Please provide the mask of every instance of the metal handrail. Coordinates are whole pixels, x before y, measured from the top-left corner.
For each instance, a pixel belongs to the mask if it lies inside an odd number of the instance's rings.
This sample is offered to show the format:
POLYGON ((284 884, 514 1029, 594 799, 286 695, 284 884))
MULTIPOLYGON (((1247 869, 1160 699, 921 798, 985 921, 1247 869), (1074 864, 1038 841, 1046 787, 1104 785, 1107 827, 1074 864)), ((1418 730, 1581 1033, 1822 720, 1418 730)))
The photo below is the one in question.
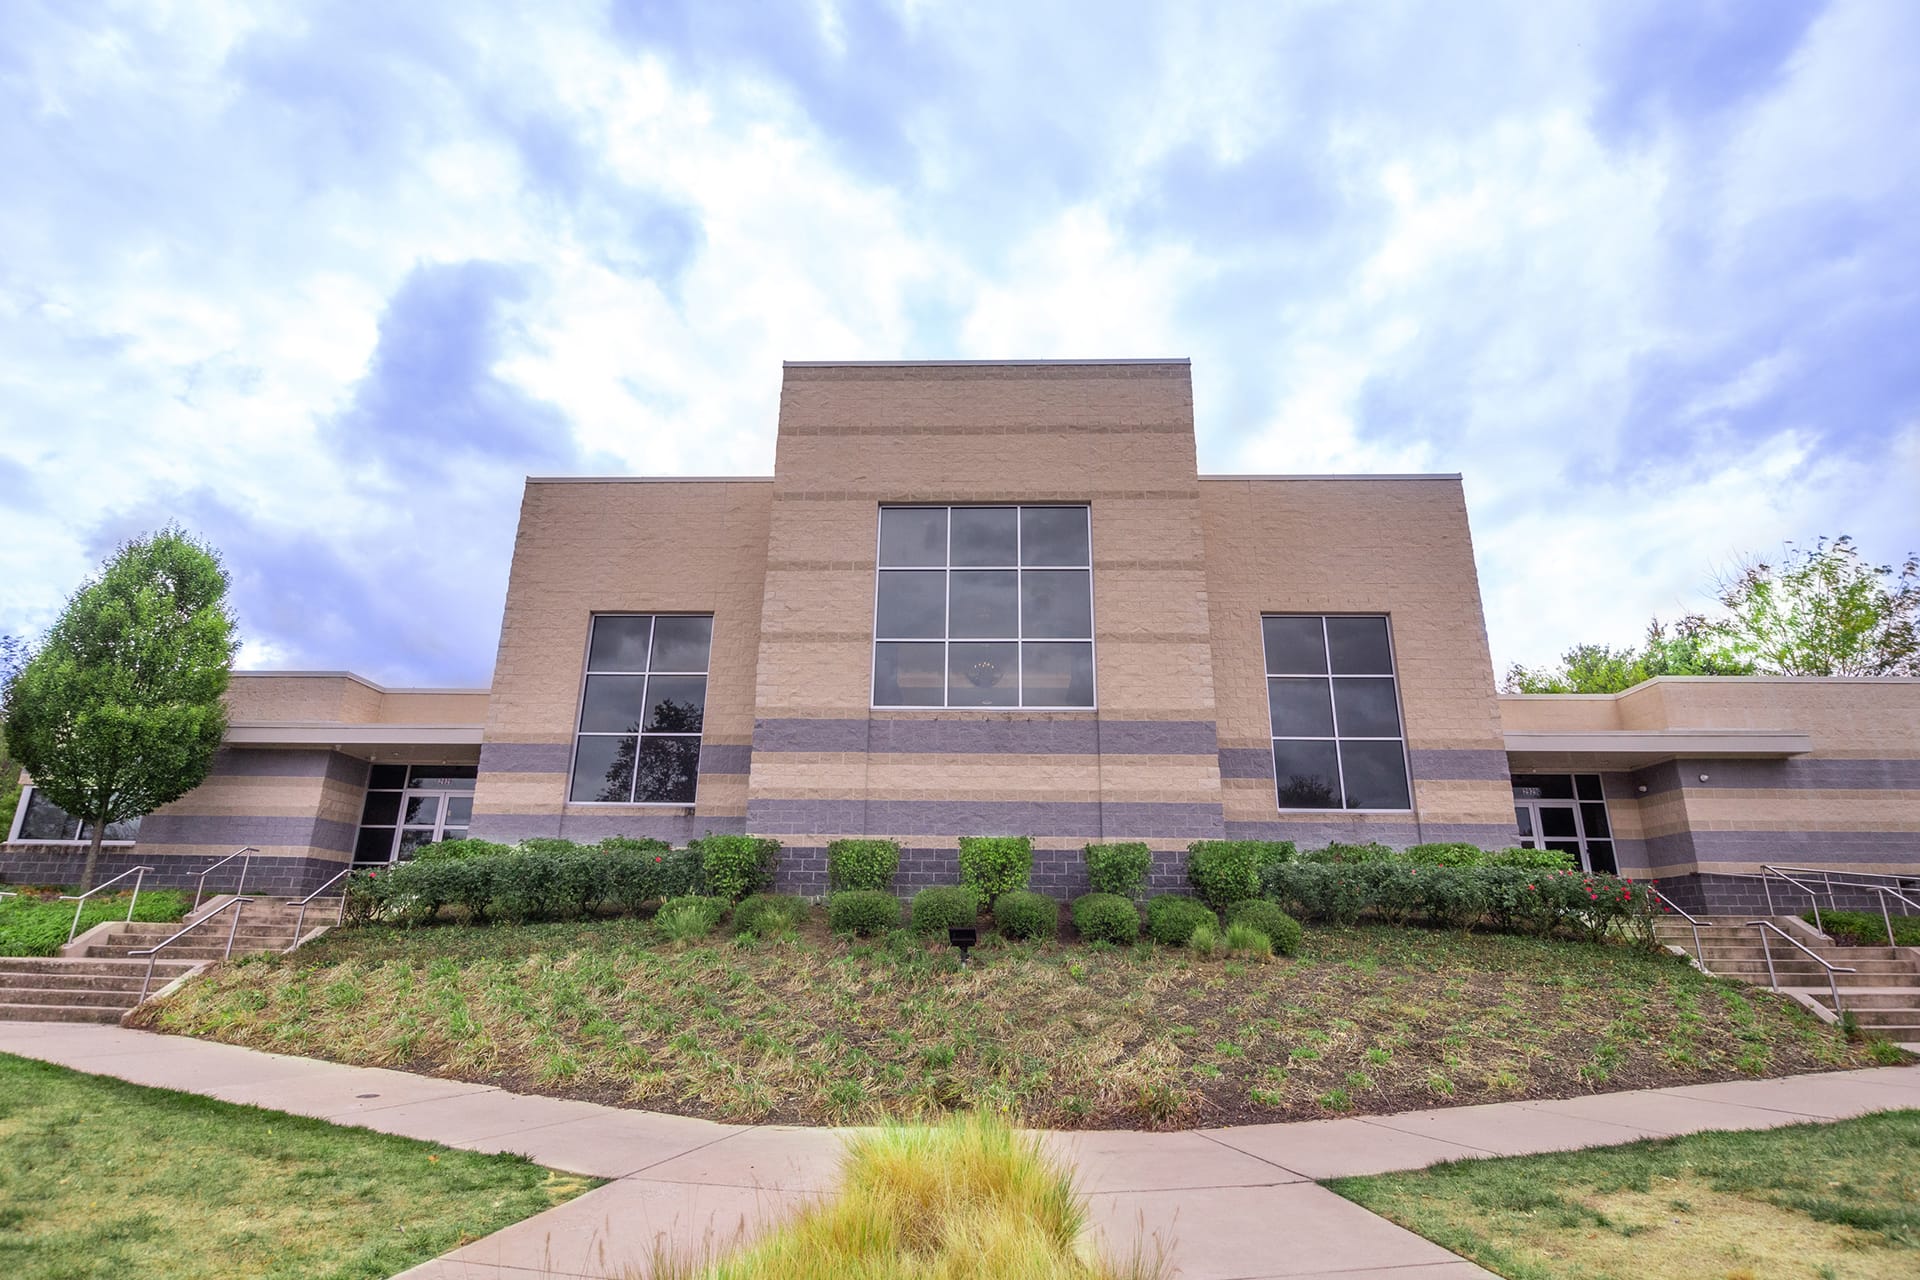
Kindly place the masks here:
POLYGON ((130 959, 145 957, 149 959, 149 964, 138 1003, 143 1003, 147 997, 158 953, 188 933, 213 919, 230 908, 235 908, 223 959, 230 958, 238 925, 244 906, 253 902, 252 898, 236 896, 180 930, 153 947, 140 950, 130 950, 126 957, 130 959))
MULTIPOLYGON (((296 904, 299 909, 291 941, 285 950, 289 952, 299 945, 307 906, 332 886, 351 874, 354 869, 350 864, 296 904)), ((342 889, 340 907, 335 924, 343 924, 346 901, 346 891, 342 889)))
POLYGON ((1704 954, 1698 927, 1702 922, 1659 890, 1656 886, 1649 882, 1645 885, 1659 901, 1666 904, 1669 909, 1682 916, 1691 925, 1696 952, 1696 959, 1702 971, 1711 972, 1704 963, 1704 954))
POLYGON ((1835 966, 1770 921, 1754 920, 1746 923, 1762 928, 1761 940, 1769 975, 1771 989, 1776 992, 1780 990, 1767 936, 1769 931, 1778 935, 1824 968, 1828 978, 1836 1016, 1842 1012, 1836 977, 1837 972, 1856 973, 1856 969, 1844 966, 1835 966))
POLYGON ((250 867, 251 855, 260 852, 257 848, 249 846, 242 848, 212 864, 201 872, 198 878, 198 885, 192 910, 198 910, 204 891, 204 883, 207 875, 237 858, 243 858, 240 878, 234 891, 236 895, 243 893, 245 877, 250 867))
POLYGON ((1878 898, 1890 948, 1897 946, 1886 899, 1890 895, 1898 899, 1917 914, 1920 914, 1920 904, 1916 904, 1913 900, 1897 890, 1878 885, 1871 886, 1878 898))
POLYGON ((136 877, 133 894, 130 900, 126 920, 131 922, 144 874, 154 869, 148 866, 136 866, 78 895, 60 895, 60 900, 71 900, 76 902, 75 914, 67 942, 71 943, 77 932, 77 927, 83 913, 85 900, 131 875, 136 877))
POLYGON ((1837 878, 1844 885, 1851 881, 1887 881, 1911 887, 1920 882, 1920 874, 1878 873, 1841 869, 1800 867, 1796 866, 1775 867, 1763 864, 1763 869, 1784 873, 1793 873, 1810 876, 1818 875, 1830 883, 1837 878))
MULTIPOLYGON (((1812 887, 1780 868, 1762 863, 1762 871, 1768 874, 1760 876, 1770 915, 1777 914, 1772 899, 1769 875, 1780 877, 1809 895, 1815 918, 1814 922, 1817 930, 1824 934, 1824 927, 1820 917, 1818 895, 1812 887)), ((1830 907, 1833 903, 1831 881, 1825 885, 1830 907)), ((1794 868, 1794 870, 1808 871, 1804 868, 1794 868)))

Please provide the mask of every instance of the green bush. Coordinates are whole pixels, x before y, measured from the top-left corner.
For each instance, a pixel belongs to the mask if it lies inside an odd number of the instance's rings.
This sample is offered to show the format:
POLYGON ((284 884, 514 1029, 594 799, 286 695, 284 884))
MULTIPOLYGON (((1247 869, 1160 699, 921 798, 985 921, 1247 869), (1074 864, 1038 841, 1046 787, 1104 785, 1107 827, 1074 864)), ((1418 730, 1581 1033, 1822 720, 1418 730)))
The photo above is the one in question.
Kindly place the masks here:
POLYGON ((911 904, 911 929, 919 934, 943 934, 951 927, 973 926, 979 913, 977 900, 971 889, 955 886, 941 886, 921 890, 913 898, 911 904))
POLYGON ((725 915, 730 905, 725 899, 712 896, 689 895, 665 899, 654 919, 655 925, 671 940, 677 942, 693 941, 710 935, 725 915))
POLYGON ((900 926, 902 913, 899 900, 892 893, 876 890, 845 890, 830 895, 828 899, 828 922, 834 932, 865 937, 876 936, 900 926))
POLYGON ((766 891, 772 888, 781 845, 779 841, 769 838, 744 835, 709 835, 694 842, 699 854, 707 892, 735 903, 752 893, 766 891))
POLYGON ((521 840, 515 847, 516 851, 524 853, 550 856, 570 854, 582 851, 583 846, 572 840, 558 837, 531 837, 521 840))
POLYGON ((513 851, 511 846, 482 839, 466 838, 440 841, 419 848, 413 855, 412 862, 460 861, 498 856, 513 851))
MULTIPOLYGON (((25 894, 0 899, 0 957, 53 957, 68 940, 77 907, 81 915, 75 936, 101 923, 128 918, 128 896, 117 893, 99 894, 81 904, 25 894)), ((171 923, 183 919, 189 903, 184 893, 169 889, 142 890, 134 904, 133 918, 136 922, 171 923)))
POLYGON ((1301 860, 1314 863, 1359 864, 1390 862, 1396 860, 1397 852, 1389 846, 1376 842, 1357 844, 1334 842, 1322 848, 1301 855, 1301 860))
POLYGON ((553 855, 544 918, 570 919, 584 916, 608 896, 610 866, 607 858, 592 847, 577 847, 573 851, 553 855))
POLYGON ((1072 906, 1072 917, 1075 929, 1084 940, 1131 946, 1138 938, 1140 929, 1139 911, 1130 899, 1116 894, 1095 892, 1078 898, 1072 906))
POLYGON ((1167 946, 1184 946, 1196 928, 1208 923, 1218 933, 1219 921, 1217 915, 1204 904, 1196 899, 1179 895, 1165 894, 1150 899, 1146 905, 1147 931, 1154 941, 1167 946))
POLYGON ((623 911, 634 913, 650 902, 695 893, 701 887, 696 881, 670 883, 669 861, 674 859, 683 864, 696 861, 684 851, 676 852, 662 842, 613 837, 601 842, 600 849, 605 868, 607 898, 623 911))
POLYGON ((1485 866, 1494 867, 1545 870, 1576 870, 1572 854, 1554 850, 1511 847, 1488 853, 1485 866))
POLYGON ((733 923, 737 932, 749 936, 762 937, 791 932, 805 919, 808 909, 807 901, 795 895, 764 894, 749 895, 733 909, 733 923))
MULTIPOLYGON (((511 923, 526 923, 547 918, 554 901, 554 867, 556 859, 551 853, 526 849, 523 844, 522 851, 488 861, 491 873, 492 909, 499 917, 511 923)), ((445 889, 445 882, 430 881, 417 887, 419 892, 445 889)), ((388 874, 396 883, 409 870, 410 866, 395 869, 388 874)), ((431 911, 421 917, 417 909, 410 913, 417 919, 431 919, 431 911)), ((403 886, 395 884, 395 893, 403 886)))
POLYGON ((1152 851, 1143 841, 1122 843, 1092 844, 1085 846, 1084 855, 1091 892, 1132 898, 1138 896, 1144 887, 1151 867, 1152 851))
POLYGON ((1012 890, 1001 895, 994 903, 993 916, 997 930, 1005 937, 1024 940, 1050 939, 1057 936, 1059 908, 1055 901, 1043 895, 1026 890, 1012 890))
POLYGON ((1000 895, 1009 891, 1027 888, 1032 868, 1032 843, 1029 837, 960 837, 959 842, 959 859, 962 885, 974 891, 977 903, 983 907, 997 900, 1000 895))
MULTIPOLYGON (((1831 910, 1822 910, 1818 915, 1826 933, 1837 941, 1855 945, 1887 945, 1887 922, 1877 913, 1831 910)), ((1896 946, 1920 946, 1920 916, 1906 915, 1889 916, 1896 946)), ((1814 923, 1815 915, 1810 909, 1801 917, 1810 923, 1814 923)))
POLYGON ((853 889, 890 890, 899 865, 900 849, 898 842, 887 839, 843 839, 830 842, 828 846, 829 889, 837 891, 853 889))
POLYGON ((1226 923, 1230 926, 1245 924, 1257 930, 1269 940, 1271 950, 1282 955, 1291 955, 1297 952, 1303 936, 1302 926, 1273 902, 1260 899, 1251 899, 1234 904, 1225 914, 1226 923))
POLYGON ((1217 911, 1243 900, 1259 896, 1260 875, 1264 868, 1292 860, 1296 852, 1295 845, 1290 841, 1203 840, 1192 842, 1188 847, 1187 878, 1202 900, 1217 911))
POLYGON ((1311 861, 1270 866, 1262 876, 1265 894, 1307 918, 1340 925, 1352 925, 1373 902, 1376 879, 1370 866, 1355 863, 1311 861))
POLYGON ((1499 927, 1541 934, 1563 933, 1595 941, 1615 932, 1638 944, 1651 946, 1658 906, 1648 885, 1609 875, 1591 875, 1569 870, 1480 867, 1412 866, 1392 863, 1306 862, 1271 867, 1262 879, 1266 896, 1310 919, 1350 925, 1369 909, 1389 924, 1421 919, 1436 926, 1465 928, 1487 919, 1499 927))
POLYGON ((1411 846, 1401 851, 1397 860, 1415 865, 1428 866, 1467 867, 1486 865, 1490 854, 1476 845, 1464 842, 1430 842, 1411 846))

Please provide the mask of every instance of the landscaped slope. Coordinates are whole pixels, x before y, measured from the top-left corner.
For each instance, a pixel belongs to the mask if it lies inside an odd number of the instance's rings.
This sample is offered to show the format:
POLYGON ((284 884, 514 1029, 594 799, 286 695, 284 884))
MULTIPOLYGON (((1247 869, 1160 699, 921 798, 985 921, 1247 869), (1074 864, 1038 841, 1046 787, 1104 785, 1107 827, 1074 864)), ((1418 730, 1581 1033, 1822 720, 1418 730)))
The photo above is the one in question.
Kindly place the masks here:
POLYGON ((948 949, 898 935, 867 945, 827 937, 816 915, 795 938, 757 942, 723 937, 675 948, 642 920, 518 927, 344 930, 288 956, 256 957, 211 971, 144 1015, 142 1025, 262 1048, 504 1084, 517 1089, 730 1119, 821 1123, 929 1113, 978 1104, 1009 1107, 1031 1124, 1062 1127, 1169 1126, 1307 1118, 1867 1065, 1867 1054, 1787 1000, 1700 974, 1675 957, 1573 942, 1388 927, 1310 930, 1300 955, 1267 963, 1203 958, 1181 949, 987 943, 963 972, 948 949))

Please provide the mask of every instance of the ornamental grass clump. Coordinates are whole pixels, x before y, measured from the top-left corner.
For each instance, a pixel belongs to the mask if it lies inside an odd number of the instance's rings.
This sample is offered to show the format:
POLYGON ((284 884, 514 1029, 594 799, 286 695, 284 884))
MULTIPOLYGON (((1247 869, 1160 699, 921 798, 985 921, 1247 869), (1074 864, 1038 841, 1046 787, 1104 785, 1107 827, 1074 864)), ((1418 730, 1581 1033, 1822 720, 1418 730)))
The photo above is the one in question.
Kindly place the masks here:
POLYGON ((1303 927, 1276 904, 1262 899, 1254 899, 1235 904, 1226 912, 1225 919, 1231 933, 1232 926, 1244 924, 1265 935, 1273 952, 1282 955, 1293 955, 1298 951, 1304 934, 1303 927))
POLYGON ((771 937, 795 933, 807 914, 809 906, 804 899, 792 895, 770 894, 754 894, 743 900, 732 911, 735 933, 749 937, 771 937))
POLYGON ((836 1195, 803 1208, 795 1218, 729 1257, 701 1260, 656 1258, 648 1273, 662 1280, 844 1280, 1156 1280, 1168 1272, 1162 1259, 1135 1255, 1120 1262, 1105 1259, 1081 1240, 1088 1228, 1085 1204, 1065 1167, 1043 1151, 1035 1138, 1018 1134, 1003 1120, 973 1113, 925 1126, 895 1126, 849 1138, 836 1195))

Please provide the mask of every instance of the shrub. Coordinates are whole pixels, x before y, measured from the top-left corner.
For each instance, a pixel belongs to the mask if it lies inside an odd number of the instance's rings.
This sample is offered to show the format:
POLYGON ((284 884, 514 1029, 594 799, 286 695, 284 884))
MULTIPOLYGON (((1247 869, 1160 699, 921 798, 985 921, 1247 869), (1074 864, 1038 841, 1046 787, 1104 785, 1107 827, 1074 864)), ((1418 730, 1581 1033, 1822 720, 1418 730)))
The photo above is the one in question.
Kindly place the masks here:
POLYGON ((1430 842, 1411 846, 1401 851, 1397 860, 1423 866, 1468 867, 1486 865, 1490 855, 1477 845, 1463 842, 1430 842))
POLYGON ((1224 948, 1228 953, 1252 955, 1264 959, 1270 957, 1274 951, 1274 944, 1270 936, 1252 924, 1242 921, 1228 923, 1224 937, 1224 948))
POLYGON ((659 897, 705 896, 711 892, 701 850, 694 844, 682 849, 671 850, 659 856, 659 897))
POLYGON ((429 862, 460 861, 504 855, 512 851, 511 846, 482 839, 467 838, 440 841, 422 847, 415 852, 412 862, 429 862))
POLYGON ((833 841, 828 846, 829 887, 833 890, 861 889, 888 890, 897 871, 900 857, 900 846, 896 841, 885 839, 842 839, 833 841))
POLYGON ((1185 945, 1195 929, 1204 923, 1212 925, 1217 933, 1219 921, 1215 913, 1198 900, 1180 895, 1167 894, 1151 898, 1147 904, 1147 931, 1154 941, 1169 946, 1185 945))
POLYGON ((1303 860, 1316 863, 1371 863, 1390 862, 1396 859, 1396 851, 1386 845, 1376 842, 1353 844, 1336 842, 1303 855, 1303 860))
POLYGON ((666 899, 654 919, 656 926, 671 940, 677 942, 692 941, 710 935, 724 916, 730 904, 724 899, 711 896, 690 895, 666 899))
POLYGON ((1487 856, 1486 866, 1493 867, 1548 870, 1575 870, 1573 856, 1562 851, 1514 847, 1491 852, 1487 856))
POLYGON ((781 843, 771 838, 742 835, 709 835, 693 843, 698 850, 707 892, 735 903, 750 894, 771 889, 781 843))
POLYGON ((994 903, 993 914, 996 927, 1004 937, 1026 940, 1052 939, 1058 933, 1058 905, 1052 899, 1028 890, 1013 890, 1001 895, 994 903))
POLYGON ((573 851, 556 854, 552 859, 545 915, 549 918, 576 918, 588 914, 593 907, 608 896, 609 866, 607 859, 592 847, 576 847, 573 851))
POLYGON ((1305 862, 1270 867, 1263 876, 1263 886, 1269 896, 1307 918, 1342 925, 1352 925, 1372 902, 1375 879, 1368 866, 1342 863, 1305 862))
POLYGON ((959 859, 962 885, 973 890, 981 907, 994 902, 1003 893, 1027 887, 1032 870, 1032 845, 1030 837, 960 837, 959 842, 959 859))
POLYGON ((1189 933, 1184 944, 1191 951, 1199 955, 1210 957, 1218 957, 1227 953, 1228 945, 1216 922, 1201 921, 1189 933))
POLYGON ((971 889, 955 886, 943 886, 924 889, 915 894, 911 904, 911 926, 914 932, 922 934, 944 934, 949 927, 974 925, 978 914, 978 903, 971 889))
POLYGON ((700 887, 696 884, 668 884, 668 860, 672 857, 687 861, 684 851, 678 854, 654 841, 628 840, 616 837, 602 842, 600 855, 605 864, 606 896, 625 912, 637 912, 645 903, 693 893, 700 887))
POLYGON ((1152 853, 1149 845, 1140 842, 1089 844, 1083 849, 1091 892, 1132 898, 1137 896, 1144 887, 1151 867, 1152 853))
POLYGON ((809 907, 804 899, 791 895, 761 893, 752 895, 741 901, 733 910, 733 925, 738 932, 750 936, 762 937, 794 931, 806 916, 809 907))
POLYGON ((343 906, 342 922, 349 927, 363 926, 372 923, 378 912, 378 901, 375 894, 374 872, 370 870, 365 872, 357 871, 349 875, 343 883, 346 900, 343 906))
POLYGON ((901 904, 892 893, 875 890, 846 890, 829 895, 828 912, 829 923, 834 932, 870 937, 898 927, 901 921, 901 904))
MULTIPOLYGON (((1818 917, 1826 933, 1837 941, 1853 945, 1887 945, 1887 922, 1877 913, 1822 909, 1818 917)), ((1920 946, 1920 916, 1906 915, 1889 916, 1896 946, 1920 946)), ((1815 915, 1810 909, 1801 916, 1809 923, 1814 923, 1815 915)))
POLYGON ((1236 904, 1227 910, 1225 917, 1231 938, 1231 926, 1245 924, 1265 935, 1272 951, 1282 955, 1291 955, 1297 952, 1303 936, 1302 926, 1273 902, 1260 899, 1251 899, 1236 904))
POLYGON ((1260 891, 1260 874, 1266 867, 1290 861, 1296 853, 1295 845, 1289 841, 1201 840, 1188 845, 1187 878, 1204 901, 1216 910, 1222 910, 1236 902, 1257 897, 1260 891))
POLYGON ((1130 945, 1138 939, 1140 928, 1140 914, 1131 900, 1116 894, 1095 892, 1084 896, 1075 901, 1072 908, 1072 917, 1075 929, 1084 940, 1130 945))
POLYGON ((543 855, 562 855, 580 851, 582 846, 571 840, 558 837, 530 837, 520 841, 515 848, 518 852, 543 855))

